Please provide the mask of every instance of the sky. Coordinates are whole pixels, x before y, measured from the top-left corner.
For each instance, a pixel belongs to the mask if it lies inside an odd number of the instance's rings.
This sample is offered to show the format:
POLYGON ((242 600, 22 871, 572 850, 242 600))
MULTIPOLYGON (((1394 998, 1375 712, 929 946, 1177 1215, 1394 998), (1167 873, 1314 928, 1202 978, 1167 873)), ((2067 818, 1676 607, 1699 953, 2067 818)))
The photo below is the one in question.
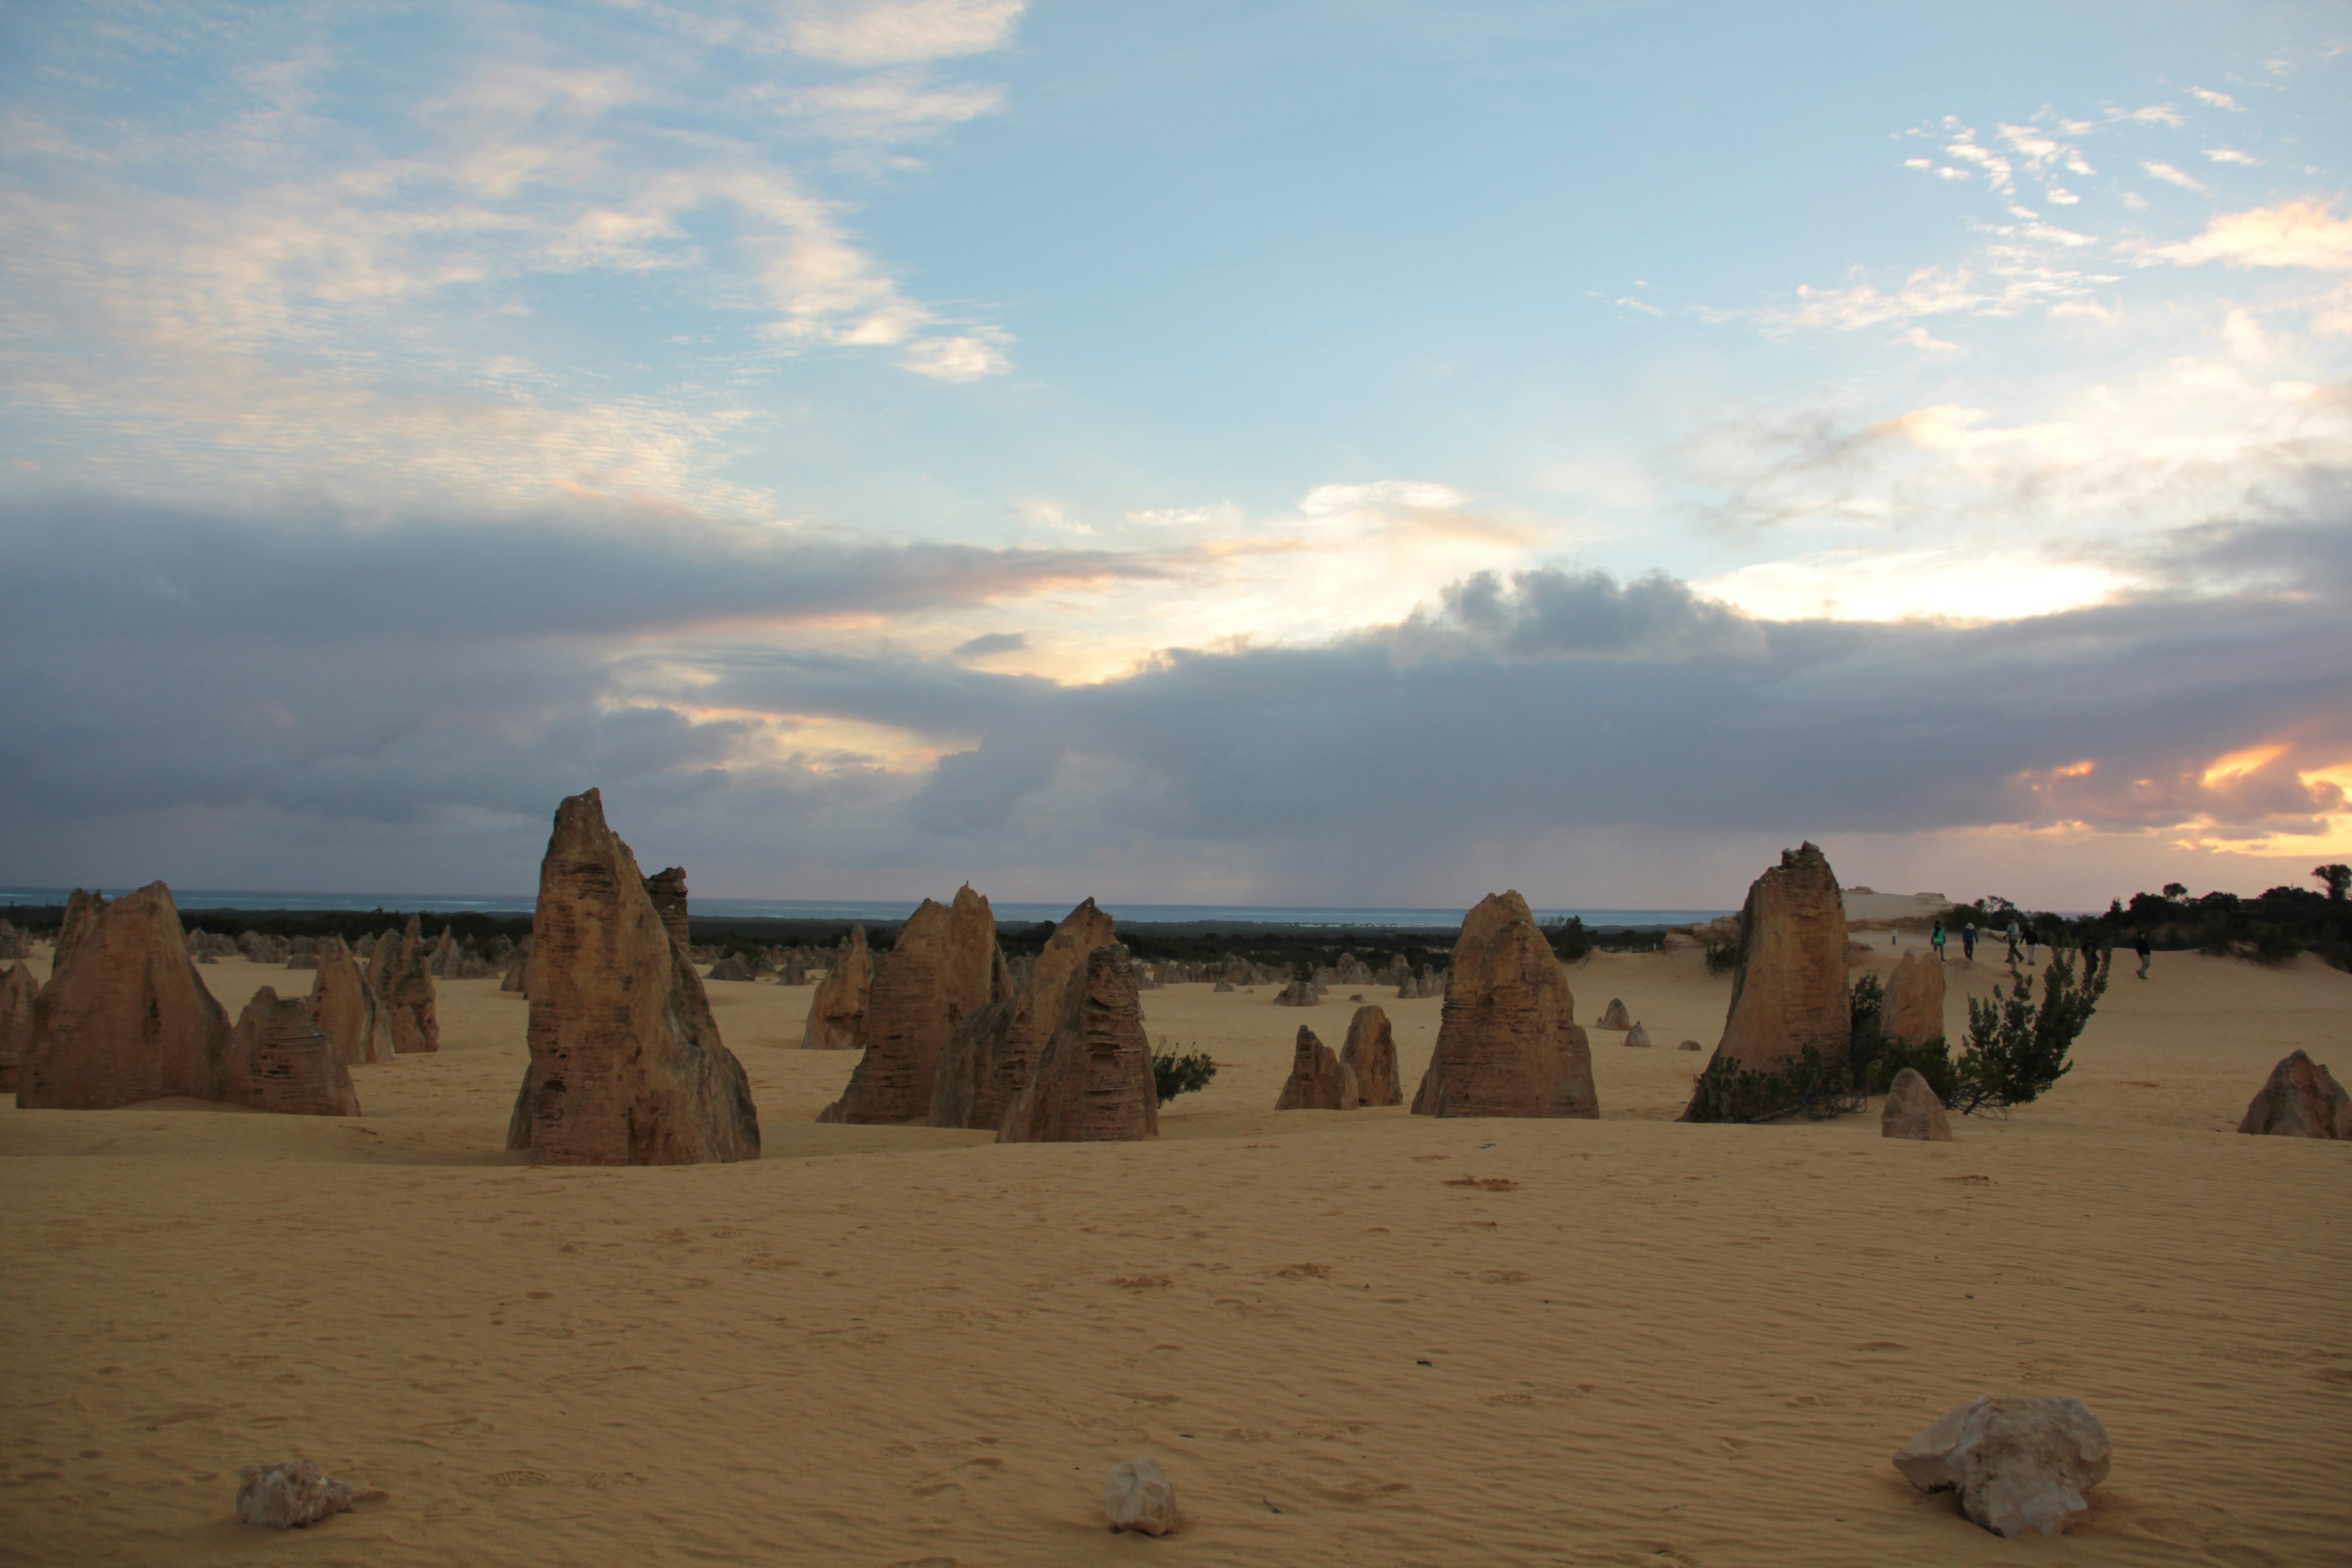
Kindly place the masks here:
POLYGON ((2168 881, 2252 893, 2352 854, 2352 19, 2340 4, 1796 5, 1268 0, 1178 6, 1026 0, 181 5, 95 3, 0 14, 0 883, 454 893, 529 889, 557 799, 593 784, 646 865, 683 863, 703 896, 908 899, 971 882, 1002 900, 1444 906, 1510 885, 1545 907, 1729 907, 1783 847, 1819 841, 1846 883, 2086 909, 2168 881))

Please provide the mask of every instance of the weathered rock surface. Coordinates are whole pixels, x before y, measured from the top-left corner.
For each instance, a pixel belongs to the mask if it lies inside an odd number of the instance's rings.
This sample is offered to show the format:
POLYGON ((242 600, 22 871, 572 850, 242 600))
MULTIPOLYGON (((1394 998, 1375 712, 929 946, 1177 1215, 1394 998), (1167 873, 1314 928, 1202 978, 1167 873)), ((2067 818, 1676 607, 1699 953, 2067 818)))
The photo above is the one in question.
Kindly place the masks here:
POLYGON ((1906 1068, 1897 1073, 1889 1089, 1882 1108, 1882 1133, 1883 1137, 1931 1142, 1949 1142, 1952 1135, 1946 1109, 1924 1076, 1915 1068, 1906 1068))
POLYGON ((605 823, 598 790, 562 802, 542 866, 532 933, 533 963, 527 1032, 531 1058, 509 1122, 509 1148, 529 1148, 539 1164, 651 1165, 747 1160, 761 1152, 756 1113, 743 1068, 723 1044, 692 962, 656 907, 629 847, 605 823))
POLYGON ((1274 1005, 1288 1006, 1310 1006, 1318 1005, 1321 999, 1321 993, 1312 980, 1299 978, 1291 980, 1274 998, 1274 1005))
POLYGON ((1087 952, 1117 941, 1114 921, 1088 898, 1059 921, 1016 994, 1007 974, 996 982, 996 998, 959 1021, 942 1052, 928 1120, 930 1126, 994 1131, 1026 1085, 1035 1064, 1060 1023, 1067 988, 1082 970, 1087 952))
POLYGON ((2242 1133, 2352 1141, 2352 1099, 2324 1065, 2315 1062, 2299 1048, 2277 1064, 2262 1089, 2254 1096, 2238 1130, 2242 1133))
POLYGON ((1367 1106, 1390 1106, 1402 1103, 1401 1079, 1391 1026, 1383 1010, 1379 1005, 1363 1005, 1353 1015, 1340 1056, 1340 1063, 1355 1076, 1360 1105, 1367 1106))
POLYGON ((21 961, 0 972, 0 1092, 12 1092, 16 1089, 21 1064, 31 1045, 33 1027, 33 1007, 39 987, 27 965, 21 961))
POLYGON ((0 918, 0 962, 28 959, 31 955, 31 946, 28 935, 4 918, 0 918))
POLYGON ((1885 988, 1882 1020, 1885 1035, 1916 1046, 1945 1036, 1946 984, 1945 966, 1923 952, 1904 952, 1889 977, 1885 988))
POLYGON ((1060 1020, 1019 1097, 1007 1110, 998 1133, 999 1142, 1120 1141, 1156 1137, 1158 1100, 1131 962, 1126 951, 1116 944, 1094 947, 1066 990, 1060 1020))
POLYGON ((65 963, 76 947, 95 926, 109 902, 100 894, 76 888, 70 893, 63 912, 53 955, 53 976, 65 963))
POLYGON ((994 1000, 1001 973, 992 914, 987 900, 965 885, 948 907, 927 899, 901 927, 892 950, 877 960, 861 1037, 865 1049, 841 1098, 821 1111, 818 1121, 856 1124, 901 1123, 929 1119, 939 1061, 959 1020, 994 1000))
POLYGON ((249 1000, 236 1023, 224 1067, 225 1099, 257 1110, 293 1114, 357 1116, 362 1112, 348 1069, 331 1037, 313 1021, 306 998, 279 998, 272 987, 263 986, 249 1000))
POLYGON ((1628 1047, 1647 1048, 1651 1047, 1652 1040, 1644 1026, 1637 1020, 1631 1025, 1622 1044, 1628 1047))
POLYGON ((1213 987, 1213 993, 1219 994, 1234 992, 1236 988, 1233 981, 1221 975, 1217 980, 1213 987))
POLYGON ((716 981, 749 983, 757 979, 751 963, 739 952, 729 952, 711 966, 708 978, 716 981))
POLYGON ((528 952, 518 951, 510 959, 501 979, 500 989, 502 993, 527 994, 529 987, 528 979, 528 952))
POLYGON ((1411 1108, 1414 1115, 1597 1118, 1598 1109, 1586 1033, 1573 1023, 1573 997, 1559 965, 1521 895, 1511 891, 1486 897, 1466 917, 1452 959, 1435 1047, 1411 1108))
POLYGON ((328 938, 316 953, 317 969, 307 1004, 312 1020, 330 1040, 341 1060, 350 1067, 390 1059, 394 1053, 373 991, 356 961, 341 938, 328 938))
POLYGON ((16 1103, 25 1108, 101 1110, 166 1097, 225 1099, 224 1068, 231 1030, 226 1014, 205 986, 186 954, 180 918, 166 886, 159 881, 89 912, 76 940, 34 1002, 32 1039, 19 1068, 16 1103))
POLYGON ((856 925, 843 942, 825 975, 814 990, 803 1036, 803 1049, 858 1049, 862 1026, 869 1003, 872 964, 863 925, 856 925))
POLYGON ((352 1511, 352 1491, 349 1484, 328 1477, 314 1461, 297 1460, 275 1465, 248 1465, 240 1467, 240 1483, 235 1502, 240 1522, 278 1530, 307 1527, 337 1513, 352 1511))
POLYGON ((1354 1110, 1359 1104, 1359 1088, 1355 1074, 1305 1025, 1297 1031, 1293 1067, 1274 1109, 1277 1110, 1354 1110))
POLYGON ((686 869, 680 866, 664 869, 644 879, 645 889, 671 939, 684 948, 690 948, 689 901, 686 869))
POLYGON ((2078 1401, 2063 1397, 1997 1397, 1987 1395, 1946 1413, 1893 1457, 1895 1465, 1919 1491, 1954 1490, 1964 1516, 1997 1534, 2011 1538, 2033 1529, 2049 1537, 2060 1533, 2089 1506, 2082 1494, 2108 1475, 2112 1449, 2107 1431, 2078 1401))
POLYGON ((376 994, 381 1022, 398 1055, 438 1051, 437 1000, 434 982, 428 967, 430 953, 421 933, 419 917, 411 915, 401 933, 379 942, 368 977, 376 994))
POLYGON ((1622 1030, 1630 1028, 1633 1023, 1626 1007, 1622 999, 1612 997, 1594 1026, 1612 1030, 1622 1030))
POLYGON ((1811 1046, 1831 1059, 1843 1058, 1850 1045, 1851 1025, 1845 961, 1846 927, 1841 893, 1833 872, 1822 852, 1809 841, 1794 851, 1783 851, 1780 864, 1752 883, 1738 920, 1740 952, 1725 1030, 1710 1063, 1728 1060, 1757 1070, 1777 1070, 1811 1046))
POLYGON ((1176 1508, 1172 1483, 1156 1460, 1146 1458, 1123 1462, 1111 1468, 1105 1484, 1105 1514, 1111 1531, 1131 1531, 1160 1538, 1176 1529, 1176 1508))

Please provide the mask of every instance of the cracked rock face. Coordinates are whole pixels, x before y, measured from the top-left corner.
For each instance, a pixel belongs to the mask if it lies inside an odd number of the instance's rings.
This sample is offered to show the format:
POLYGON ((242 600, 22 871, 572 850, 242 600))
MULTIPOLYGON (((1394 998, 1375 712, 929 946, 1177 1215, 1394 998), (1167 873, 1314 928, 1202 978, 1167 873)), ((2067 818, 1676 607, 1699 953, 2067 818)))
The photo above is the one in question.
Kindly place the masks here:
POLYGON ((1412 1113, 1442 1116, 1598 1117, 1588 1037, 1572 1020, 1574 999, 1553 952, 1519 893, 1488 895, 1466 918, 1447 973, 1438 1038, 1412 1107, 1412 1113))
POLYGON ((240 1466, 240 1483, 235 1506, 240 1522, 278 1530, 308 1527, 337 1513, 352 1511, 352 1488, 346 1483, 331 1478, 313 1461, 298 1460, 274 1465, 240 1466))
POLYGON ((18 1069, 18 1104, 25 1108, 103 1110, 164 1097, 225 1100, 225 1068, 231 1030, 226 1014, 198 976, 186 951, 180 917, 167 887, 159 881, 102 906, 91 905, 80 931, 34 1001, 32 1039, 18 1069))
POLYGON ((993 1131, 1024 1089, 1058 1024, 1068 986, 1078 976, 1087 953, 1117 940, 1114 923, 1089 897, 1059 922, 1016 994, 1008 979, 998 982, 996 999, 960 1020, 951 1033, 936 1075, 929 1121, 934 1126, 993 1131))
POLYGON ((1780 1069, 1811 1046, 1831 1059, 1843 1059, 1850 1046, 1851 1020, 1846 969, 1846 925, 1840 887, 1823 852, 1808 841, 1752 883, 1738 920, 1740 951, 1725 1030, 1709 1065, 1727 1060, 1758 1071, 1780 1069))
POLYGON ((820 1121, 866 1124, 923 1121, 930 1111, 940 1060, 959 1021, 1001 997, 1003 972, 988 900, 965 885, 948 907, 927 899, 901 927, 891 951, 877 960, 860 1036, 865 1050, 841 1098, 820 1113, 820 1121))
POLYGON ((872 963, 863 925, 856 925, 843 941, 823 980, 816 984, 803 1034, 803 1049, 859 1049, 863 1022, 868 1006, 872 974, 872 963))
POLYGON ((1297 1031, 1293 1067, 1274 1108, 1277 1110, 1339 1110, 1356 1109, 1360 1100, 1356 1075, 1305 1025, 1297 1031))
POLYGON ((1883 1025, 1885 1036, 1916 1046, 1945 1036, 1946 982, 1945 965, 1916 951, 1904 953, 1886 982, 1883 1025))
POLYGON ((2064 1397, 1999 1397, 1985 1395, 1945 1414, 1893 1457, 1895 1467, 1920 1491, 1953 1490, 1965 1518, 2004 1538, 2036 1531, 2048 1537, 2061 1533, 2089 1506, 2083 1494, 2108 1475, 2112 1447, 2106 1429, 2078 1401, 2064 1397))
POLYGON ((0 972, 0 1091, 14 1091, 21 1064, 31 1045, 34 1005, 39 987, 26 964, 19 962, 0 972))
POLYGON ((761 1149, 756 1113, 743 1068, 723 1044, 698 973, 653 900, 627 845, 605 825, 599 792, 592 790, 561 804, 542 868, 533 927, 527 1031, 531 1058, 509 1122, 509 1148, 531 1150, 535 1164, 673 1164, 757 1159, 761 1149))
POLYGON ((362 1112, 345 1061, 328 1035, 315 1023, 306 998, 280 998, 267 985, 257 990, 243 1010, 233 1034, 225 1073, 226 1098, 256 1110, 278 1113, 356 1116, 362 1112))
POLYGON ((330 937, 321 942, 317 952, 317 967, 309 998, 310 1014, 347 1067, 390 1059, 394 1054, 374 992, 353 955, 340 937, 330 937))
POLYGON ((411 915, 403 932, 379 940, 368 977, 377 997, 380 1023, 397 1054, 438 1052, 437 1001, 430 967, 432 952, 422 937, 419 917, 411 915))
POLYGON ((1383 1009, 1375 1005, 1360 1005, 1352 1017, 1340 1056, 1341 1064, 1354 1073, 1360 1106, 1387 1106, 1402 1104, 1401 1080, 1391 1026, 1383 1009))
POLYGON ((1081 970, 1066 988, 1060 1018, 1024 1090, 1006 1112, 998 1132, 999 1142, 1127 1141, 1157 1136, 1158 1100, 1131 959, 1123 948, 1107 944, 1088 951, 1081 970))
POLYGON ((2252 1102, 2238 1130, 2242 1133, 2337 1140, 2352 1139, 2352 1099, 2324 1065, 2315 1062, 2299 1048, 2279 1062, 2252 1102))
POLYGON ((1950 1142, 1952 1137, 1946 1109, 1926 1079, 1914 1068, 1905 1068, 1895 1077, 1882 1108, 1882 1137, 1928 1142, 1950 1142))

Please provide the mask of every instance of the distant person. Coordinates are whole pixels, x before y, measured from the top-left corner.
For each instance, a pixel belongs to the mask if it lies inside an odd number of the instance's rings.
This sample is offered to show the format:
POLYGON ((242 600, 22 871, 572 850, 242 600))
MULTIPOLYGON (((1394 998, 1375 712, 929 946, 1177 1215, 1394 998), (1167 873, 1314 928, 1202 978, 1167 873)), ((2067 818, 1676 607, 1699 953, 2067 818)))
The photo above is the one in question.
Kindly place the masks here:
POLYGON ((2142 930, 2137 935, 2135 946, 2138 958, 2137 977, 2144 980, 2148 977, 2152 951, 2150 940, 2146 931, 2142 930))
POLYGON ((1947 934, 1943 921, 1939 919, 1936 921, 1931 930, 1930 942, 1939 963, 1944 962, 1947 939, 1947 934))
POLYGON ((2083 944, 2083 984, 2086 987, 2092 983, 2097 968, 2099 953, 2092 939, 2086 937, 2083 944))
POLYGON ((2038 921, 2029 923, 2023 931, 2027 966, 2032 967, 2037 961, 2037 951, 2041 942, 2041 931, 2038 921))
POLYGON ((2006 933, 2007 942, 2006 963, 2013 967, 2017 963, 2020 935, 2017 922, 2013 919, 2009 924, 2006 933))
POLYGON ((1978 940, 1978 930, 1971 920, 1964 925, 1961 934, 1961 938, 1964 953, 1964 959, 1972 963, 1978 940))

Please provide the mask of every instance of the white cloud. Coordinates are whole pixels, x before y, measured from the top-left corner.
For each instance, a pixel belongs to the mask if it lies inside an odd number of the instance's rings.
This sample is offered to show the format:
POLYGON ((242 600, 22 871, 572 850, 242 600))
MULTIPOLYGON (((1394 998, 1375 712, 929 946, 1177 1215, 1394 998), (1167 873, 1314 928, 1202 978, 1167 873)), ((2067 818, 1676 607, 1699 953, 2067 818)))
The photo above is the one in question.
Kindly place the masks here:
POLYGON ((952 382, 972 381, 1000 374, 1009 368, 1009 361, 1001 349, 1002 334, 978 333, 929 338, 913 344, 899 361, 908 368, 933 379, 952 382))
POLYGON ((2184 126, 2187 121, 2170 104, 2158 104, 2132 110, 2108 110, 2107 118, 2112 121, 2143 124, 2158 124, 2175 129, 2184 126))
POLYGON ((841 65, 866 67, 912 63, 990 52, 1007 43, 1026 8, 1026 0, 880 0, 877 3, 832 7, 793 22, 787 30, 793 47, 804 56, 841 65))
POLYGON ((2167 163, 2157 161, 2144 161, 2141 166, 2150 177, 2199 194, 2210 195, 2210 188, 2192 176, 2167 163))
POLYGON ((2143 254, 2148 258, 2190 267, 2215 260, 2235 268, 2297 268, 2322 270, 2352 270, 2352 218, 2337 218, 2329 205, 2315 197, 2223 215, 2211 219, 2201 235, 2183 243, 2146 247, 2143 254))
POLYGON ((1003 109, 1005 96, 1000 88, 968 84, 935 85, 919 74, 893 70, 849 81, 800 89, 781 95, 781 110, 806 121, 824 134, 842 141, 893 142, 919 139, 1003 109))
POLYGON ((2078 205, 2081 200, 2080 196, 2062 187, 2053 185, 2046 189, 2044 195, 2048 200, 2057 205, 2078 205))
POLYGON ((2199 87, 2192 87, 2189 89, 2190 94, 2210 106, 2235 112, 2244 112, 2243 108, 2229 94, 2199 87))
POLYGON ((1939 176, 1945 179, 1954 181, 1967 181, 1975 178, 1971 172, 1947 165, 1937 167, 1937 172, 1939 176))
POLYGON ((2204 154, 2209 160, 2218 163, 2249 166, 2256 166, 2262 163, 2263 160, 2242 151, 2228 148, 2210 148, 2204 150, 2204 154))
POLYGON ((1959 142, 1947 145, 1946 153, 1956 159, 1976 164, 1982 172, 1989 184, 1995 190, 2007 190, 2011 184, 2012 164, 2007 158, 1969 142, 1959 142))

